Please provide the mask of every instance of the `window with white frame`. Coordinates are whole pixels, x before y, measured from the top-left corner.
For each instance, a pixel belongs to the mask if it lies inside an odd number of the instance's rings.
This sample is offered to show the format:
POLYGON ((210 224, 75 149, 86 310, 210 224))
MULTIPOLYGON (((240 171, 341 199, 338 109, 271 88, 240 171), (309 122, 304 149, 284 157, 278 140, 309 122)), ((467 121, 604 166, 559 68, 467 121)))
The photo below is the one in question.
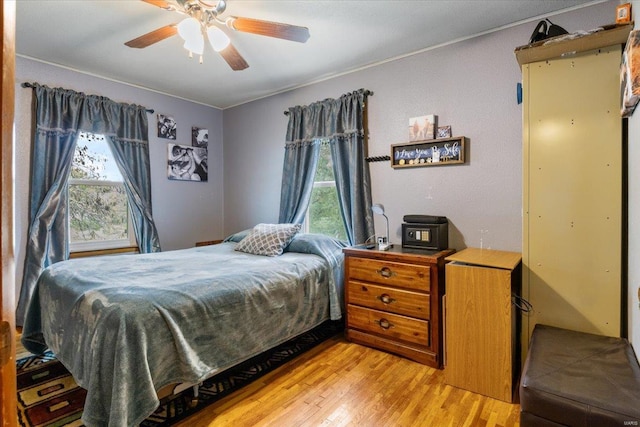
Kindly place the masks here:
POLYGON ((69 234, 70 248, 71 252, 117 248, 136 245, 129 215, 129 208, 122 177, 104 135, 82 132, 79 136, 75 151, 70 179, 68 184, 69 200, 69 234))
POLYGON ((319 156, 310 204, 305 219, 305 231, 311 233, 325 234, 346 241, 347 239, 346 232, 340 210, 333 168, 333 164, 329 145, 326 141, 321 143, 319 156))

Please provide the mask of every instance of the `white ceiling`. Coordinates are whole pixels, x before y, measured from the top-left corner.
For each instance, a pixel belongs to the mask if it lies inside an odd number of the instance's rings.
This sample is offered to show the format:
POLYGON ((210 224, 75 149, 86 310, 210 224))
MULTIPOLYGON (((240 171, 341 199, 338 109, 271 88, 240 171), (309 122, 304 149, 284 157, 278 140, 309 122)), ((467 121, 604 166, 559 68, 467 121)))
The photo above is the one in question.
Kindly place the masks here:
MULTIPOLYGON (((518 22, 541 19, 561 10, 600 2, 589 0, 461 0, 456 1, 432 0, 380 0, 284 1, 228 0, 226 12, 222 16, 240 16, 309 27, 311 38, 304 44, 257 35, 237 32, 230 33, 231 41, 251 67, 242 71, 232 71, 224 60, 210 48, 205 50, 204 63, 199 65, 197 58, 189 59, 180 37, 176 35, 144 49, 134 49, 123 45, 127 41, 165 25, 179 22, 185 16, 164 10, 139 0, 17 0, 16 50, 18 55, 167 94, 219 108, 226 108, 443 44, 494 30, 518 22)), ((514 40, 514 46, 526 44, 527 40, 514 40)))

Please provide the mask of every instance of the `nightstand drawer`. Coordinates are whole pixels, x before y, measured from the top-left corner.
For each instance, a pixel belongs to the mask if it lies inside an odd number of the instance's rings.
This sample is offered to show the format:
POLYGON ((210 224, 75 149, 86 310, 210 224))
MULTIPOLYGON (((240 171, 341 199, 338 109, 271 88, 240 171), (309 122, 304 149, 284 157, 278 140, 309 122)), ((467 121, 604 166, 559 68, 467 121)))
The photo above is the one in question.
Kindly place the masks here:
POLYGON ((359 258, 350 258, 348 274, 347 278, 370 282, 385 284, 426 291, 430 291, 430 267, 427 265, 406 264, 373 259, 359 258))
POLYGON ((348 303, 357 305, 423 319, 428 320, 430 317, 430 295, 427 293, 421 293, 356 281, 348 281, 348 303))
POLYGON ((365 308, 349 304, 347 308, 348 323, 348 327, 359 330, 369 332, 395 340, 398 340, 423 346, 429 346, 429 322, 425 320, 421 320, 372 309, 365 308))

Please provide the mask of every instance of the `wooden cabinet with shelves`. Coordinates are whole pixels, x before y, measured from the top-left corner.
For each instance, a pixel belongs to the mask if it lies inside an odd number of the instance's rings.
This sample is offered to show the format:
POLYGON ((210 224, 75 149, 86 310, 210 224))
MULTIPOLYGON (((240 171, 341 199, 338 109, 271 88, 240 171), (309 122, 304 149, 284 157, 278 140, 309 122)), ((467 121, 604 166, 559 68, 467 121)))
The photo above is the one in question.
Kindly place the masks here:
POLYGON ((346 323, 346 335, 350 341, 398 354, 421 363, 438 368, 442 368, 442 303, 441 298, 444 293, 444 263, 445 257, 452 254, 453 250, 435 252, 404 249, 398 246, 386 251, 362 249, 354 247, 344 249, 345 257, 345 298, 347 310, 346 323))
MULTIPOLYGON (((537 323, 588 333, 611 336, 623 336, 626 322, 626 302, 621 304, 627 288, 627 201, 627 130, 620 113, 620 67, 624 38, 614 44, 574 54, 522 65, 523 91, 523 226, 522 230, 523 292, 534 309, 524 320, 523 355, 537 323)), ((620 27, 621 35, 627 31, 620 27)))

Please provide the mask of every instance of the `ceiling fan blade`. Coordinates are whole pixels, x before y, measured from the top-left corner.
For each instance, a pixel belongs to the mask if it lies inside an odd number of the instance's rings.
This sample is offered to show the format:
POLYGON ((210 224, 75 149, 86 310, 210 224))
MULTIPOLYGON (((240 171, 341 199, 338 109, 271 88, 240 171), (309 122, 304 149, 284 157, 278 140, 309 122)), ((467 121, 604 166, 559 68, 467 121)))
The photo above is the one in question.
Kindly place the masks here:
POLYGON ((177 27, 174 23, 157 29, 125 43, 126 46, 133 48, 144 48, 177 34, 177 27))
POLYGON ((248 63, 244 59, 233 45, 230 44, 224 49, 218 52, 234 71, 238 71, 243 70, 249 67, 248 63))
POLYGON ((142 0, 142 1, 158 7, 161 8, 168 10, 175 10, 175 6, 172 4, 164 0, 142 0))
POLYGON ((227 26, 236 31, 251 33, 266 36, 279 38, 302 43, 306 42, 310 36, 308 28, 287 24, 240 17, 229 17, 226 21, 227 26))

